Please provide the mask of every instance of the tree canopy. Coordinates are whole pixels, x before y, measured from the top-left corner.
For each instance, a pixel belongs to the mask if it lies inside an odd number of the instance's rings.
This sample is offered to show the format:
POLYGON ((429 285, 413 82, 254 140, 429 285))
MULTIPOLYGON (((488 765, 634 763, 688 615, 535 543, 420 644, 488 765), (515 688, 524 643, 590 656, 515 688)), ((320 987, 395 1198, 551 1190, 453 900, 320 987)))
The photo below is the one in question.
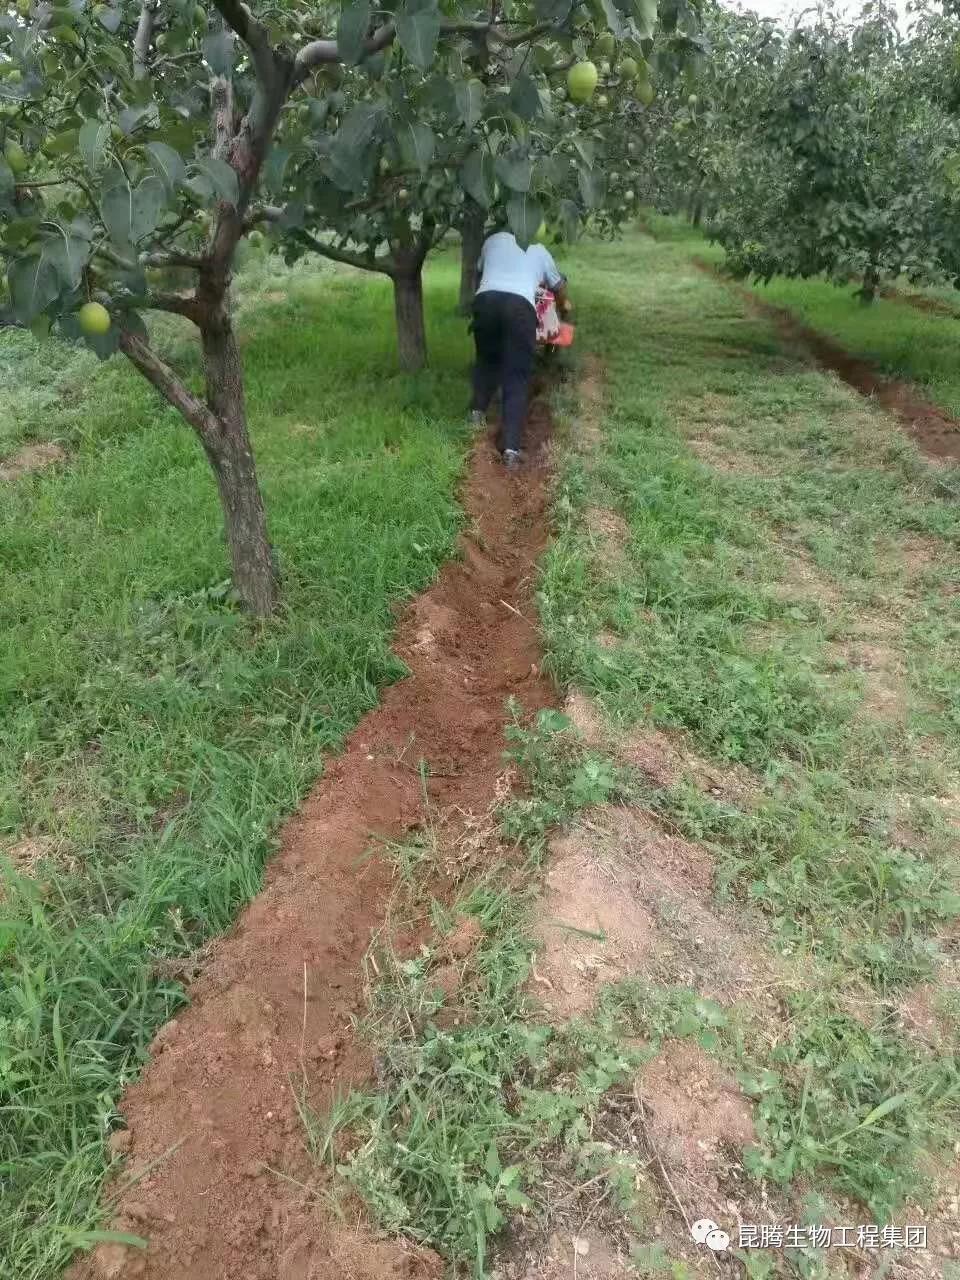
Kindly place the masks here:
POLYGON ((876 3, 851 23, 828 12, 786 31, 770 21, 713 8, 705 22, 713 50, 693 93, 684 100, 674 85, 672 111, 662 122, 655 148, 660 200, 669 206, 684 204, 695 217, 706 211, 709 233, 725 247, 734 271, 767 280, 776 274, 807 276, 824 273, 838 282, 859 279, 865 301, 873 297, 881 281, 904 274, 916 281, 957 277, 960 258, 957 228, 960 135, 956 113, 960 66, 957 22, 929 11, 916 12, 910 30, 903 34, 892 8, 876 3))

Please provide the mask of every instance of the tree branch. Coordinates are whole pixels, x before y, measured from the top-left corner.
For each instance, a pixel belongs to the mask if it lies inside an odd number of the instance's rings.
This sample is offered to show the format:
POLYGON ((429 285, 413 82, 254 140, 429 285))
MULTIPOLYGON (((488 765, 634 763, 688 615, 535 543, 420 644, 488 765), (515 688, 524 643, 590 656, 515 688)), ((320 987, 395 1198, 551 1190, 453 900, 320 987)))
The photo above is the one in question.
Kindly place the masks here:
POLYGON ((143 0, 133 44, 134 79, 141 80, 147 78, 149 71, 148 62, 153 33, 154 22, 156 11, 156 0, 143 0))
POLYGON ((142 266, 157 268, 186 268, 198 270, 205 264, 203 258, 173 250, 154 252, 141 255, 139 260, 142 266))
POLYGON ((259 81, 266 86, 272 86, 276 67, 276 58, 270 42, 268 31, 253 15, 243 0, 214 0, 215 6, 228 26, 248 47, 259 81))
MULTIPOLYGON (((448 20, 441 20, 441 34, 493 35, 504 47, 516 47, 556 29, 556 24, 543 22, 514 35, 508 36, 501 31, 495 21, 465 20, 448 20)), ((302 47, 296 58, 293 86, 299 85, 316 66, 339 63, 341 59, 336 39, 318 39, 302 47)), ((364 45, 363 57, 367 57, 380 51, 392 43, 396 35, 395 25, 391 21, 380 28, 364 45)))
POLYGON ((504 46, 513 48, 535 39, 556 29, 554 24, 547 22, 543 22, 513 36, 503 36, 499 38, 504 46))
MULTIPOLYGON (((296 58, 292 86, 298 86, 316 66, 341 62, 337 40, 322 39, 313 41, 302 47, 296 58)), ((392 43, 396 34, 395 24, 388 22, 364 43, 363 56, 368 57, 382 50, 392 43)))
POLYGON ((220 423, 207 405, 188 389, 176 374, 141 337, 128 331, 122 331, 119 341, 120 348, 137 369, 184 418, 197 432, 205 446, 216 444, 221 433, 220 423))
POLYGON ((294 236, 313 251, 331 260, 363 270, 382 274, 391 275, 394 265, 391 261, 383 259, 378 261, 372 253, 368 256, 325 243, 303 229, 293 232, 294 236))
POLYGON ((143 304, 146 308, 180 315, 187 318, 199 328, 202 308, 200 304, 194 295, 169 292, 162 292, 152 291, 146 295, 143 304))

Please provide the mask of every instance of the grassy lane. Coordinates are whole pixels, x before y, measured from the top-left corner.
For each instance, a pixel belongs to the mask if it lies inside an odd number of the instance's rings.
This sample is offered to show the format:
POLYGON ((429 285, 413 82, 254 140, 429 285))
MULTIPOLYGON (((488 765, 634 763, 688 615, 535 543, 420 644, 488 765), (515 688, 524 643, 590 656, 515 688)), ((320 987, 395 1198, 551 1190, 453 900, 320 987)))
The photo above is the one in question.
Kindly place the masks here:
MULTIPOLYGON (((935 1153, 951 1153, 960 1107, 958 970, 950 933, 960 911, 956 855, 960 761, 956 643, 960 630, 957 509, 939 498, 925 465, 890 420, 835 381, 781 353, 771 330, 726 289, 689 266, 689 243, 636 239, 624 247, 591 247, 570 270, 586 305, 581 318, 606 372, 602 401, 580 412, 603 429, 598 446, 584 442, 568 462, 557 507, 564 521, 542 576, 541 606, 551 665, 561 681, 588 694, 612 733, 679 735, 704 760, 742 780, 737 788, 703 788, 688 775, 665 784, 649 774, 643 800, 670 830, 710 848, 719 897, 763 913, 774 950, 789 960, 796 980, 782 1010, 784 1024, 733 1054, 756 1088, 760 1135, 751 1170, 785 1187, 810 1178, 815 1189, 855 1197, 877 1215, 899 1213, 906 1195, 933 1195, 924 1180, 935 1153), (929 1017, 920 1036, 912 1018, 920 1001, 929 1017)), ((650 1029, 650 992, 633 1027, 650 1029)), ((894 317, 910 327, 913 315, 898 306, 894 317)))
POLYGON ((455 266, 447 259, 429 277, 432 370, 414 381, 396 375, 389 291, 363 277, 260 270, 247 280, 242 325, 252 431, 285 588, 282 612, 267 625, 251 627, 228 600, 220 516, 209 468, 191 434, 120 361, 92 373, 85 358, 69 355, 56 376, 36 377, 52 360, 23 334, 4 339, 1 359, 15 389, 27 382, 35 391, 13 427, 8 399, 0 401, 3 447, 37 431, 63 440, 75 451, 68 465, 5 486, 0 515, 0 900, 0 1164, 0 1275, 48 1278, 95 1222, 108 1133, 121 1084, 137 1070, 154 1029, 182 999, 178 967, 204 939, 226 928, 257 886, 279 822, 294 809, 324 761, 401 667, 389 652, 394 603, 422 588, 451 549, 459 517, 453 494, 466 440, 456 425, 465 399, 466 334, 453 322, 455 266))
MULTIPOLYGON (((955 840, 960 818, 960 725, 956 718, 960 515, 896 424, 839 383, 782 351, 770 327, 690 263, 690 246, 636 236, 616 245, 583 244, 566 263, 579 309, 581 376, 556 397, 571 430, 559 454, 555 537, 542 566, 539 601, 549 664, 568 696, 566 716, 545 711, 531 730, 508 727, 509 760, 525 782, 464 848, 445 846, 444 815, 413 844, 395 850, 401 887, 392 915, 421 918, 436 868, 456 865, 464 883, 456 904, 430 902, 434 934, 413 957, 378 939, 367 1028, 382 1067, 376 1091, 352 1097, 311 1131, 316 1149, 362 1196, 377 1223, 441 1250, 456 1276, 554 1279, 575 1274, 691 1280, 718 1274, 708 1250, 693 1243, 680 1215, 751 1224, 924 1223, 929 1248, 887 1254, 900 1279, 958 1277, 960 971, 953 936, 960 909, 955 840)), ((829 1249, 811 1240, 783 1248, 734 1249, 748 1279, 837 1280, 877 1266, 877 1252, 829 1249)))
MULTIPOLYGON (((767 285, 754 285, 758 298, 792 312, 802 323, 831 338, 851 354, 870 361, 881 372, 916 382, 933 402, 954 416, 960 417, 960 366, 956 358, 960 322, 952 316, 928 312, 884 298, 865 308, 855 295, 857 285, 840 288, 822 279, 798 280, 776 279, 767 285)), ((710 244, 695 230, 670 218, 652 217, 650 223, 655 235, 721 266, 725 256, 721 248, 710 244)), ((932 290, 930 294, 956 307, 960 295, 952 290, 932 290)))

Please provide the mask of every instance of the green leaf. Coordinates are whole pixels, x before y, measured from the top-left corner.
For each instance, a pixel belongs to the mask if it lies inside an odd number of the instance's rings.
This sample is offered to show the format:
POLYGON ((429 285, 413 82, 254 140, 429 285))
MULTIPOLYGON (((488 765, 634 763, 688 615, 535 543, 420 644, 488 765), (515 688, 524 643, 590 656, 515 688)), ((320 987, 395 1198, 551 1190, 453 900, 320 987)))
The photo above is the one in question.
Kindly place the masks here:
POLYGON ((541 21, 551 22, 559 25, 565 22, 569 16, 573 6, 573 0, 535 0, 535 11, 537 18, 541 21))
POLYGON ((698 1035, 701 1029, 699 1020, 692 1011, 687 1010, 680 1013, 671 1029, 673 1035, 679 1037, 698 1035))
POLYGON ((120 248, 128 248, 131 243, 132 209, 133 193, 132 188, 122 173, 118 180, 105 190, 101 200, 101 211, 104 224, 113 243, 120 248))
POLYGON ((98 357, 102 361, 107 359, 115 353, 119 347, 120 331, 118 325, 112 325, 105 335, 83 335, 86 344, 98 357))
POLYGON ((461 182, 464 189, 483 209, 489 208, 495 196, 495 175, 493 159, 485 148, 477 148, 469 154, 461 170, 461 182))
POLYGON ((201 45, 203 58, 208 64, 215 75, 228 76, 232 71, 234 64, 234 40, 232 34, 226 30, 211 33, 204 37, 201 45))
POLYGON ((0 202, 12 199, 15 189, 15 179, 13 173, 5 159, 0 154, 0 202))
POLYGON ((163 142, 150 142, 144 149, 170 193, 186 181, 186 169, 181 156, 174 148, 163 142))
POLYGON ((119 126, 125 136, 130 136, 144 124, 150 127, 155 127, 158 122, 158 110, 155 102, 150 102, 125 107, 119 114, 118 119, 119 126))
POLYGON ((580 167, 578 171, 578 183, 582 200, 587 209, 595 209, 602 203, 606 189, 606 184, 602 174, 596 170, 591 170, 585 167, 580 167))
POLYGON ((196 161, 194 166, 200 175, 208 179, 213 190, 221 200, 229 204, 236 204, 239 197, 239 191, 237 175, 234 169, 225 161, 210 155, 196 161))
POLYGON ((589 168, 593 168, 595 161, 595 147, 592 142, 576 135, 573 140, 574 145, 584 164, 589 168))
POLYGON ((94 9, 98 20, 105 30, 113 34, 119 29, 122 19, 122 15, 119 9, 107 6, 101 6, 94 9))
POLYGON ((526 153, 513 149, 497 157, 495 164, 496 175, 503 184, 514 192, 529 193, 532 175, 532 162, 526 153))
POLYGON ((131 333, 145 341, 149 338, 147 327, 141 315, 136 310, 126 310, 123 315, 123 328, 125 332, 131 333))
POLYGON ((110 128, 108 124, 97 120, 88 120, 81 127, 78 134, 78 145, 82 159, 87 169, 94 173, 99 170, 105 158, 106 146, 110 136, 110 128))
POLYGON ((62 286, 68 289, 76 289, 81 282, 83 270, 90 256, 90 240, 74 234, 70 229, 60 226, 57 233, 51 235, 44 241, 43 254, 53 264, 62 286))
POLYGON ((291 157, 290 149, 276 145, 271 148, 263 168, 263 183, 266 190, 272 194, 278 194, 282 189, 285 171, 291 157))
POLYGON ((38 217, 18 217, 6 222, 3 232, 3 238, 6 248, 11 249, 22 248, 35 238, 38 231, 39 221, 38 217))
POLYGON ((396 18, 397 40, 412 64, 422 70, 428 69, 434 60, 440 29, 440 16, 436 4, 427 0, 424 4, 417 0, 408 4, 403 12, 396 18))
POLYGON ((435 151, 436 140, 433 130, 425 123, 415 122, 402 125, 398 131, 398 142, 404 163, 418 168, 421 173, 426 173, 435 151))
POLYGON ((335 141, 343 146, 358 150, 367 146, 374 138, 384 117, 384 107, 378 103, 360 103, 349 111, 337 133, 335 141))
POLYGON ((151 173, 133 188, 123 177, 104 192, 101 203, 103 220, 113 243, 120 249, 130 248, 155 230, 167 201, 167 191, 162 179, 151 173))
POLYGON ((539 92, 533 79, 525 73, 520 73, 514 80, 510 88, 509 98, 512 109, 524 120, 532 119, 541 112, 542 106, 539 92))
POLYGON ((523 192, 513 192, 507 203, 507 216, 509 225, 521 247, 525 248, 534 241, 538 229, 543 219, 543 210, 538 201, 523 192))
MULTIPOLYGON (((872 1109, 856 1127, 847 1134, 841 1135, 841 1137, 849 1136, 849 1134, 872 1125, 909 1102, 914 1095, 903 1091, 888 1098, 872 1109)), ((840 1139, 834 1139, 835 1143, 840 1139)))
POLYGON ((516 1188, 510 1187, 506 1187, 503 1193, 505 1203, 509 1206, 515 1208, 519 1208, 526 1211, 532 1208, 532 1203, 526 1195, 516 1188))
POLYGON ((50 157, 74 156, 79 148, 79 136, 80 130, 76 128, 69 128, 51 136, 44 144, 44 152, 50 157))
POLYGON ((632 0, 633 12, 637 27, 637 34, 640 39, 649 39, 653 37, 657 23, 658 9, 657 0, 632 0))
POLYGON ((484 94, 483 86, 480 81, 474 78, 463 81, 457 81, 454 85, 454 93, 456 101, 456 106, 460 117, 467 129, 472 129, 477 123, 481 117, 483 108, 484 94))
POLYGON ((597 0, 605 19, 608 29, 617 39, 621 39, 624 33, 624 25, 620 13, 611 0, 597 0))
POLYGON ((68 1243, 75 1248, 88 1249, 99 1243, 115 1243, 146 1250, 149 1242, 143 1238, 129 1233, 100 1230, 78 1230, 68 1229, 65 1233, 65 1237, 68 1243))
POLYGON ((371 9, 369 0, 353 0, 353 3, 345 3, 342 7, 337 26, 337 43, 340 56, 347 65, 356 65, 361 59, 365 40, 370 27, 371 9))
POLYGON ((22 323, 29 325, 60 294, 60 285, 56 269, 48 257, 39 252, 25 257, 14 259, 8 270, 8 282, 14 313, 22 323))
POLYGON ((143 178, 133 191, 133 210, 131 227, 132 239, 135 244, 151 234, 156 228, 167 203, 167 190, 164 183, 158 176, 151 174, 143 178))
POLYGON ((494 1180, 499 1176, 502 1166, 499 1154, 495 1144, 491 1143, 487 1150, 485 1160, 485 1169, 490 1178, 494 1180))

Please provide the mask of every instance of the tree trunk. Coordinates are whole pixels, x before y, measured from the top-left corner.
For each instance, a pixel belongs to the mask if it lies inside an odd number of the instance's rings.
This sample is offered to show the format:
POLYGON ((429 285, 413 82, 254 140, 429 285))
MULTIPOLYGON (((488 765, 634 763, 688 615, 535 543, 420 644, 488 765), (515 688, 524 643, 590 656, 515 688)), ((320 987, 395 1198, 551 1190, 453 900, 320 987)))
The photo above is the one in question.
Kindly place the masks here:
POLYGON ((203 326, 202 335, 208 404, 216 418, 220 430, 202 435, 204 447, 217 478, 232 566, 233 583, 245 607, 258 616, 268 615, 276 606, 278 593, 276 573, 267 533, 266 518, 248 431, 241 361, 235 337, 228 318, 223 317, 211 326, 203 326))
POLYGON ((396 272, 393 276, 394 297, 398 350, 400 366, 405 372, 417 372, 425 366, 427 357, 422 278, 422 265, 412 270, 396 272))
POLYGON ((862 286, 858 293, 861 303, 865 306, 871 305, 875 300, 879 285, 879 272, 877 266, 871 262, 864 274, 862 286))
POLYGON ((467 315, 472 307, 478 281, 478 263, 483 244, 485 220, 484 212, 480 206, 468 198, 461 231, 461 268, 459 306, 461 314, 467 315))

